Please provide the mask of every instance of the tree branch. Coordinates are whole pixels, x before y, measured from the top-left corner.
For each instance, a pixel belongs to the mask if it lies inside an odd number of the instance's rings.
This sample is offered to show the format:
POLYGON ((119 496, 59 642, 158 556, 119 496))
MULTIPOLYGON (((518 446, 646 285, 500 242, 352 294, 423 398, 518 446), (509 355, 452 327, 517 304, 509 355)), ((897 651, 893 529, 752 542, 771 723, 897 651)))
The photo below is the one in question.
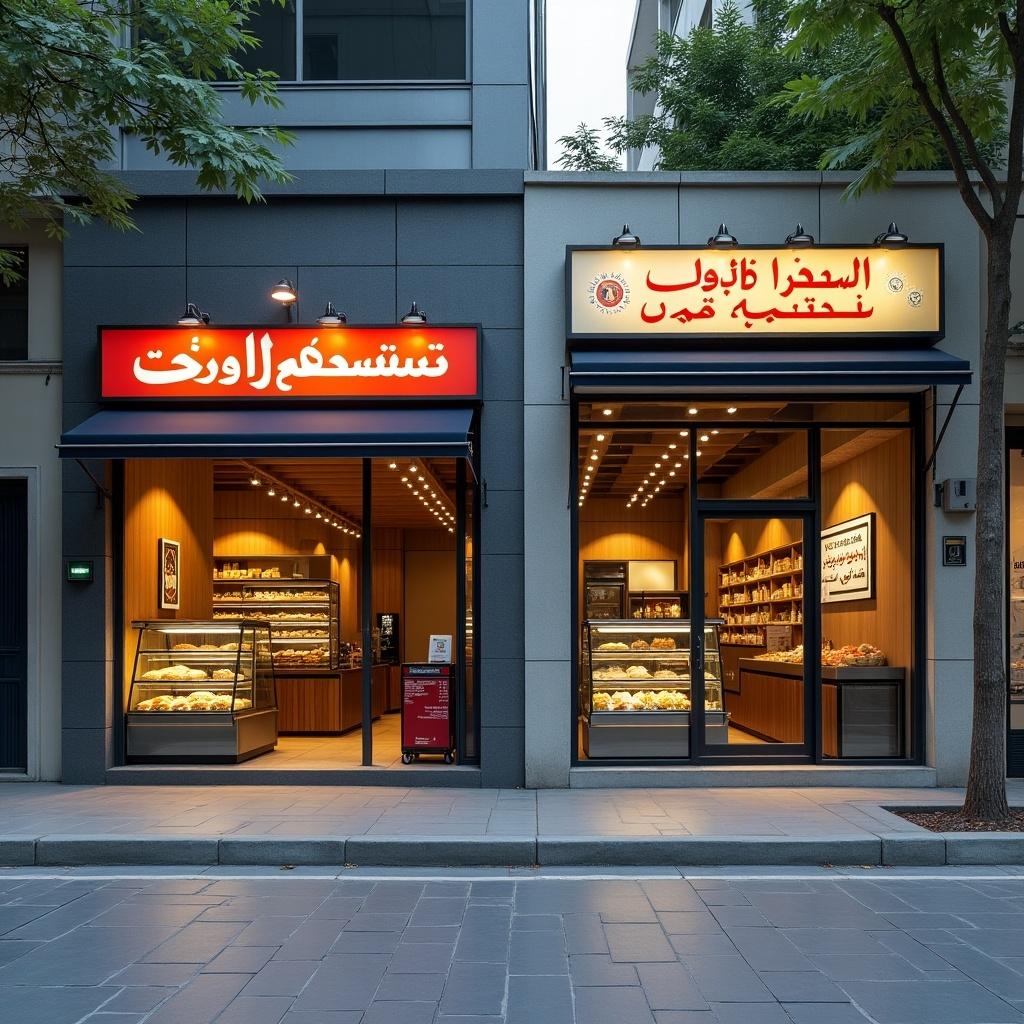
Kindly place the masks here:
POLYGON ((949 89, 942 63, 942 57, 937 36, 933 32, 931 43, 931 55, 934 75, 941 99, 972 163, 980 175, 987 189, 992 197, 994 214, 998 212, 996 208, 1001 208, 1004 197, 996 177, 991 168, 979 151, 976 140, 960 111, 949 89))
POLYGON ((880 19, 888 26, 902 57, 915 92, 937 131, 946 149, 963 201, 987 238, 993 229, 993 218, 975 191, 961 153, 951 129, 941 110, 937 107, 921 74, 909 42, 898 21, 896 9, 887 4, 880 4, 877 8, 880 19))

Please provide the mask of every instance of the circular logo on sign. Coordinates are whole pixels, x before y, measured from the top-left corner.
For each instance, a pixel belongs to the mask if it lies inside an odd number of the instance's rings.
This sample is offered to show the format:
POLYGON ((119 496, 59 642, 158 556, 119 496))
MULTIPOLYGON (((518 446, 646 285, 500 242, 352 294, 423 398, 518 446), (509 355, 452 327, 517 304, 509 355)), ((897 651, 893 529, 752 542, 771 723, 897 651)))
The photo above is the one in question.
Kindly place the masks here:
POLYGON ((896 275, 889 277, 887 285, 890 292, 894 294, 899 294, 904 289, 904 282, 902 278, 896 275))
POLYGON ((920 306, 923 300, 923 295, 921 291, 917 290, 912 290, 907 295, 907 302, 911 307, 916 308, 920 306))
POLYGON ((608 315, 620 312, 630 302, 630 292, 629 285, 621 274, 613 273, 611 274, 599 274, 590 281, 588 288, 588 298, 590 303, 598 312, 608 315))

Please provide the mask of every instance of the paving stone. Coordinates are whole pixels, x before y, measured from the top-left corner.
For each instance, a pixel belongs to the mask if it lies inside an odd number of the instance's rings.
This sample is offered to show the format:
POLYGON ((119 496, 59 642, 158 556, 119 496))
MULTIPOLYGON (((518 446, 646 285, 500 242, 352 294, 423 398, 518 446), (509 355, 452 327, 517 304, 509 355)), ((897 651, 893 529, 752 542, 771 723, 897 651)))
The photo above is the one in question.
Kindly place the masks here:
POLYGON ((43 940, 33 941, 8 941, 0 940, 0 967, 21 957, 42 945, 43 940))
POLYGON ((1024 1017, 1020 1012, 973 981, 960 981, 887 982, 873 981, 844 983, 843 987, 857 1006, 878 1024, 966 1024, 971 1021, 987 1024, 1020 1024, 1024 1017))
POLYGON ((245 996, 296 996, 300 993, 319 966, 319 962, 284 962, 272 961, 260 969, 242 991, 245 996))
POLYGON ((450 899, 431 897, 424 897, 418 903, 409 923, 414 926, 425 927, 456 925, 461 923, 466 910, 467 903, 466 899, 450 899))
POLYGON ((410 944, 402 943, 396 949, 390 961, 390 970, 394 973, 419 973, 434 974, 447 972, 453 956, 453 947, 449 944, 414 943, 410 944))
POLYGON ((384 976, 375 996, 376 1001, 389 1000, 405 1000, 437 1003, 443 992, 446 975, 441 973, 435 974, 420 973, 416 974, 407 974, 394 973, 389 970, 384 976))
POLYGON ((736 948, 731 938, 724 933, 714 934, 699 933, 684 935, 671 935, 669 940, 675 952, 681 955, 690 954, 727 955, 735 952, 736 948))
POLYGON ((865 1024, 869 1020, 856 1007, 849 1003, 830 1003, 826 1004, 804 1003, 782 1004, 794 1024, 865 1024))
POLYGON ((605 923, 657 923, 658 918, 651 904, 645 896, 625 897, 612 899, 604 902, 600 911, 601 920, 605 923))
POLYGON ((646 880, 641 882, 641 888, 655 911, 678 911, 699 910, 703 908, 703 901, 690 883, 682 879, 668 879, 664 880, 646 880))
POLYGON ((272 917, 259 917, 253 920, 232 940, 231 945, 240 946, 279 946, 286 942, 295 931, 302 925, 304 918, 298 917, 270 916, 272 917))
POLYGON ((1011 968, 980 952, 965 945, 947 947, 943 952, 943 959, 967 976, 1004 999, 1024 1002, 1024 976, 1011 968))
MULTIPOLYGON (((156 903, 149 905, 119 902, 119 904, 104 911, 95 918, 95 923, 104 926, 136 927, 143 925, 182 927, 191 922, 203 912, 204 907, 193 905, 171 905, 156 903)), ((62 910, 67 910, 79 906, 77 902, 62 910)), ((34 923, 39 926, 44 923, 46 918, 34 923)))
POLYGON ((409 924, 410 914, 406 913, 385 913, 361 911, 353 915, 344 927, 346 931, 363 931, 400 932, 409 924))
POLYGON ((606 987, 602 988, 580 988, 575 993, 576 1020, 590 1024, 623 1024, 627 1021, 631 1024, 654 1024, 654 1018, 642 989, 635 987, 606 987))
POLYGON ((504 966, 495 964, 458 962, 452 964, 439 1006, 441 1014, 476 1014, 483 1015, 500 1013, 505 996, 506 974, 504 966))
POLYGON ((563 934, 559 931, 555 932, 512 932, 508 965, 508 974, 513 975, 559 975, 568 973, 568 963, 563 934))
POLYGON ((363 903, 363 897, 332 897, 323 901, 311 915, 311 919, 324 919, 344 921, 350 920, 360 909, 363 903))
POLYGON ((950 933, 955 937, 992 956, 1019 956, 1024 955, 1024 929, 976 929, 972 930, 957 930, 950 933))
POLYGON ((879 944, 901 956, 919 970, 924 971, 945 970, 949 968, 949 961, 909 935, 900 931, 887 931, 873 934, 879 944))
POLYGON ((722 929, 714 915, 707 910, 703 909, 695 911, 671 912, 660 912, 657 917, 665 931, 668 935, 689 934, 714 934, 721 933, 722 929))
POLYGON ((716 1021, 720 1024, 791 1024, 791 1019, 778 1003, 713 1003, 712 1008, 716 1021))
POLYGON ((717 1020, 711 1010, 705 1011, 686 1011, 671 1010, 667 1011, 654 1011, 655 1024, 717 1024, 717 1020))
MULTIPOLYGON (((723 885, 719 888, 701 888, 698 893, 701 902, 709 907, 724 906, 749 906, 749 902, 745 895, 728 885, 723 885)), ((691 909, 686 907, 677 909, 691 909)))
POLYGON ((608 953, 608 944, 599 914, 565 914, 562 919, 567 948, 569 954, 608 953))
POLYGON ((796 897, 786 893, 750 892, 748 896, 750 902, 762 912, 774 926, 785 928, 805 926, 814 926, 826 921, 833 927, 866 930, 883 930, 890 926, 886 918, 870 910, 854 899, 844 893, 810 893, 796 897))
POLYGON ((229 946, 209 963, 201 969, 203 973, 238 973, 255 974, 260 971, 277 951, 277 947, 237 946, 229 946))
POLYGON ((519 914, 512 917, 512 931, 561 931, 561 916, 552 914, 548 915, 538 914, 519 914))
POLYGON ((922 972, 896 953, 884 954, 834 954, 808 955, 816 968, 835 980, 844 983, 854 981, 908 981, 922 978, 922 972))
POLYGON ((871 933, 859 930, 821 926, 779 930, 780 934, 804 952, 820 954, 824 953, 877 954, 883 953, 884 949, 878 940, 878 932, 871 933))
POLYGON ((682 957, 683 963, 694 979, 702 995, 710 1002, 765 1002, 771 999, 770 993, 755 973, 738 954, 730 955, 686 955, 682 957))
MULTIPOLYGON (((111 985, 168 987, 179 987, 196 974, 197 968, 192 964, 134 964, 108 978, 107 983, 111 985)), ((250 973, 245 971, 227 972, 228 973, 250 973)))
POLYGON ((743 927, 729 930, 728 937, 750 966, 757 971, 814 971, 814 965, 784 936, 776 930, 769 932, 757 927, 743 927))
POLYGON ((614 963, 607 954, 582 954, 569 956, 569 969, 574 987, 599 987, 636 985, 640 984, 636 966, 629 964, 614 963))
POLYGON ((217 1024, 279 1024, 289 1009, 293 1001, 290 997, 270 996, 250 996, 243 994, 232 1001, 222 1014, 216 1018, 217 1024))
MULTIPOLYGON (((47 940, 56 938, 83 924, 94 921, 99 926, 119 923, 100 920, 105 912, 122 903, 124 896, 121 892, 99 890, 54 908, 46 908, 45 912, 24 925, 7 931, 4 937, 10 940, 47 940)), ((165 920, 146 919, 144 911, 132 925, 137 927, 144 926, 177 928, 195 916, 186 909, 185 920, 175 920, 179 915, 169 914, 165 920)))
MULTIPOLYGON (((508 978, 508 1000, 506 1024, 567 1024, 573 1020, 572 996, 568 977, 550 976, 517 976, 508 978)), ((577 992, 577 1007, 576 1020, 581 1023, 586 1019, 580 1015, 577 992)), ((451 1024, 455 1024, 455 1018, 438 1018, 451 1024)), ((582 991, 609 991, 606 989, 583 989, 582 991)), ((495 1022, 500 1018, 492 1018, 495 1022)), ((618 1023, 625 1024, 624 1020, 618 1023)))
POLYGON ((659 925, 647 924, 615 924, 604 926, 609 950, 612 960, 618 962, 641 962, 676 961, 676 954, 659 925))
POLYGON ((214 975, 198 975, 182 989, 159 1007, 147 1020, 149 1024, 209 1024, 230 1004, 249 980, 249 975, 214 975))
POLYGON ((822 1003, 837 1002, 844 1003, 849 1001, 847 996, 831 981, 818 971, 758 971, 760 979, 779 1002, 803 1002, 822 1003))
POLYGON ((158 963, 206 963, 214 959, 224 948, 245 929, 241 923, 207 923, 197 922, 186 926, 165 942, 160 944, 143 958, 145 962, 158 963))
POLYGON ((164 987, 159 988, 147 987, 126 987, 103 1006, 104 1012, 113 1013, 146 1013, 152 1010, 169 997, 178 991, 178 988, 164 987))
POLYGON ((362 909, 366 912, 411 914, 422 895, 425 887, 423 883, 409 882, 380 882, 375 884, 373 889, 365 898, 362 909))
POLYGON ((510 925, 512 914, 510 907, 470 905, 467 909, 455 949, 455 960, 462 961, 504 963, 508 960, 510 941, 510 925))
POLYGON ((708 1010, 708 1003, 701 994, 693 978, 681 964, 641 964, 637 968, 642 986, 649 1005, 654 1010, 708 1010))
POLYGON ((290 1009, 282 1019, 281 1024, 359 1024, 363 1015, 362 1011, 300 1010, 290 1009))
POLYGON ((362 1024, 430 1024, 434 1021, 437 1008, 437 1002, 407 1001, 394 1001, 382 1002, 374 1001, 367 1010, 362 1019, 362 1024))
POLYGON ((392 953, 397 949, 401 936, 400 932, 353 932, 343 931, 330 948, 330 952, 343 954, 378 953, 392 953))
POLYGON ((317 968, 309 982, 295 1001, 294 1010, 365 1010, 370 1003, 388 965, 388 957, 384 955, 328 955, 317 968))
POLYGON ((5 986, 0 989, 0 1002, 3 1006, 5 1020, 18 1024, 73 1024, 98 1008, 110 995, 110 990, 88 987, 43 988, 39 987, 11 988, 5 986))
POLYGON ((770 923, 756 908, 748 906, 718 906, 710 908, 711 913, 720 926, 727 931, 737 928, 758 928, 771 927, 770 923))

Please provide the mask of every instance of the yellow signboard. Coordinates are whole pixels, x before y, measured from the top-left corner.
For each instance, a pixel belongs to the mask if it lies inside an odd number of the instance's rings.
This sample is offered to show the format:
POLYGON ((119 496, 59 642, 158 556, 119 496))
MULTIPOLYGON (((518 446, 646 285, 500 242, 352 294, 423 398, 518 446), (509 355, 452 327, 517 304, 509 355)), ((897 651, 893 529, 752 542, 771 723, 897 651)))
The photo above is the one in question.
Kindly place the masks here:
POLYGON ((803 249, 750 247, 724 250, 702 248, 568 249, 568 334, 571 339, 610 336, 677 338, 768 336, 782 339, 813 336, 860 337, 883 336, 937 340, 943 333, 942 246, 914 246, 898 249, 817 246, 803 249))

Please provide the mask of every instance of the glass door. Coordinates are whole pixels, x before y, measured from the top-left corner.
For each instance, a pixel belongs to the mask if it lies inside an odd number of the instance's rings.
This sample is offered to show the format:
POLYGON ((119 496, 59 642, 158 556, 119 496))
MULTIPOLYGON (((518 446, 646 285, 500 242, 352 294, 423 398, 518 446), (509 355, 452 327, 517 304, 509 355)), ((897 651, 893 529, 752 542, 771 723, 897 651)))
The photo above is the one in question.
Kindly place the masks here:
POLYGON ((809 760, 814 750, 815 663, 804 656, 807 624, 805 598, 805 539, 813 536, 812 514, 782 509, 760 513, 749 512, 749 502, 743 511, 698 512, 693 533, 692 592, 694 709, 704 706, 703 729, 695 728, 699 752, 710 757, 778 758, 781 754, 809 760))

